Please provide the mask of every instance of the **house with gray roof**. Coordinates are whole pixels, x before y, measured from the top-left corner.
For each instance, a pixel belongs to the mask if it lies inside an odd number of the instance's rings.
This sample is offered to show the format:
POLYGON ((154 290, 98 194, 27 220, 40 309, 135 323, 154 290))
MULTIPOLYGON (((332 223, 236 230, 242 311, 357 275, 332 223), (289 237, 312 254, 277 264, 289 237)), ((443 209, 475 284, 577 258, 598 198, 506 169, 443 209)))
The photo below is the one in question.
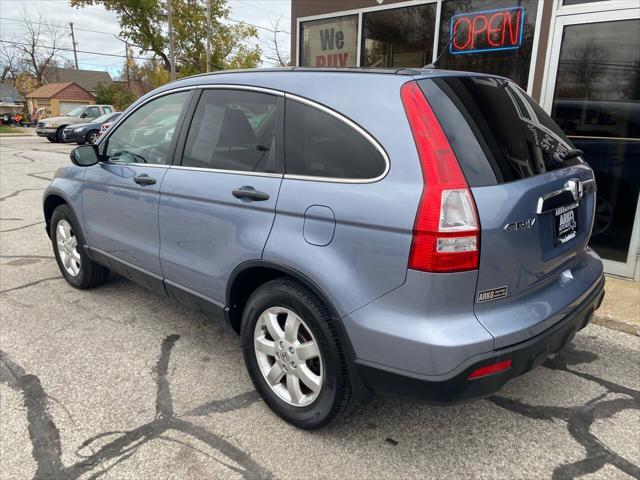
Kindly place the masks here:
POLYGON ((101 83, 106 86, 110 85, 113 81, 108 72, 104 71, 82 70, 71 69, 65 68, 54 67, 46 69, 44 76, 46 83, 66 83, 73 82, 95 96, 97 85, 101 83))

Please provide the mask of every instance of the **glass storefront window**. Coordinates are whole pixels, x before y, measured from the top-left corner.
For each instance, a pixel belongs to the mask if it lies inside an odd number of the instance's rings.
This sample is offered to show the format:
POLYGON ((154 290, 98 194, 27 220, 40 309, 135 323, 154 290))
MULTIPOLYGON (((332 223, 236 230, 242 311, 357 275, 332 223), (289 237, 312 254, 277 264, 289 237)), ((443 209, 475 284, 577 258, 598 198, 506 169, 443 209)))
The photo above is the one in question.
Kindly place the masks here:
POLYGON ((564 26, 552 111, 552 116, 577 147, 585 152, 585 159, 594 170, 598 188, 596 217, 590 245, 604 258, 624 263, 627 259, 640 186, 640 20, 632 19, 570 25, 564 26))
POLYGON ((437 7, 436 2, 422 5, 371 12, 363 14, 361 66, 370 67, 421 67, 432 62, 432 57, 437 7))
POLYGON ((447 69, 480 72, 500 75, 511 79, 526 90, 528 81, 537 13, 539 6, 539 0, 445 0, 442 4, 438 52, 444 52, 439 61, 439 67, 447 69))
POLYGON ((357 55, 358 15, 353 15, 301 22, 300 30, 300 65, 307 67, 356 67, 357 55))

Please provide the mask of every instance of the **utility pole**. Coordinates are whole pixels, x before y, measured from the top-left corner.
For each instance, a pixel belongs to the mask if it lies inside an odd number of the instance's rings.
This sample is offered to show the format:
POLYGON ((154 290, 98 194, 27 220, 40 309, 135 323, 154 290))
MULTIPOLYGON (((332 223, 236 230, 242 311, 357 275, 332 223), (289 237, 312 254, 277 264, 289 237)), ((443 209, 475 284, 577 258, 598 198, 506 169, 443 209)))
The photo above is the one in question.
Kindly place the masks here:
POLYGON ((69 23, 70 26, 73 49, 75 62, 75 66, 76 70, 79 70, 78 60, 77 53, 77 44, 75 40, 73 25, 73 21, 69 23))
POLYGON ((167 6, 168 28, 169 39, 170 55, 171 77, 172 80, 176 80, 175 62, 174 39, 172 22, 173 18, 172 5, 171 0, 167 0, 167 6))
POLYGON ((127 41, 125 41, 125 58, 126 56, 125 67, 126 72, 127 88, 131 87, 130 86, 130 77, 129 56, 129 45, 127 41))
POLYGON ((207 36, 206 41, 206 72, 210 71, 211 50, 210 33, 211 28, 210 23, 211 20, 210 15, 210 0, 206 0, 206 25, 207 33, 206 31, 207 36))

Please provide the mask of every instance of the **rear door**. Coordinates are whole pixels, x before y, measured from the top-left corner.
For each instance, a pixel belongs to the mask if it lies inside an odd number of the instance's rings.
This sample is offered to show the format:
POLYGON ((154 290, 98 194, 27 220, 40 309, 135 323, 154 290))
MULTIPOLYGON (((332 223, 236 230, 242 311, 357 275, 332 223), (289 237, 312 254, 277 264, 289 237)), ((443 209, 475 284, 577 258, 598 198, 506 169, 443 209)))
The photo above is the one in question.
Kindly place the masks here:
POLYGON ((555 123, 515 84, 499 78, 462 76, 439 78, 422 82, 422 87, 436 111, 472 189, 481 223, 480 260, 475 311, 480 321, 496 337, 496 348, 525 339, 547 328, 565 314, 567 309, 599 276, 598 268, 585 260, 585 250, 592 228, 595 198, 595 184, 592 171, 579 156, 563 160, 562 156, 574 148, 555 123), (557 288, 563 272, 567 277, 566 288, 557 288), (576 268, 584 264, 593 268, 576 268))
POLYGON ((186 298, 179 293, 187 292, 218 304, 224 304, 227 281, 233 270, 244 261, 260 259, 274 220, 276 203, 282 178, 281 155, 283 111, 283 96, 276 93, 247 89, 204 89, 196 107, 190 127, 184 135, 184 148, 177 164, 168 169, 162 187, 160 201, 161 264, 167 290, 179 299, 186 298))

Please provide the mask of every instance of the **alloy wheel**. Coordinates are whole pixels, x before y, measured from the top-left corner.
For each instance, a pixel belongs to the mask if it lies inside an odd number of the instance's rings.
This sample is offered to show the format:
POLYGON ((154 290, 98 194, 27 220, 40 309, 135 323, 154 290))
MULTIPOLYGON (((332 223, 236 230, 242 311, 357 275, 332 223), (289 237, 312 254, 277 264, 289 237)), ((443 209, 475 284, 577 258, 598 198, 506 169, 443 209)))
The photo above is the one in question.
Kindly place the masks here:
POLYGON ((100 136, 99 132, 98 131, 94 131, 89 134, 89 143, 91 144, 95 144, 98 140, 100 136))
POLYGON ((270 388, 281 399, 292 406, 303 407, 312 404, 319 396, 323 383, 323 362, 317 341, 304 321, 294 312, 283 307, 271 307, 264 311, 257 320, 254 332, 254 346, 257 362, 260 370, 270 388))
POLYGON ((63 219, 58 222, 56 230, 56 242, 59 256, 65 270, 69 275, 74 277, 79 274, 81 265, 81 259, 78 247, 77 237, 70 224, 65 220, 63 219))

